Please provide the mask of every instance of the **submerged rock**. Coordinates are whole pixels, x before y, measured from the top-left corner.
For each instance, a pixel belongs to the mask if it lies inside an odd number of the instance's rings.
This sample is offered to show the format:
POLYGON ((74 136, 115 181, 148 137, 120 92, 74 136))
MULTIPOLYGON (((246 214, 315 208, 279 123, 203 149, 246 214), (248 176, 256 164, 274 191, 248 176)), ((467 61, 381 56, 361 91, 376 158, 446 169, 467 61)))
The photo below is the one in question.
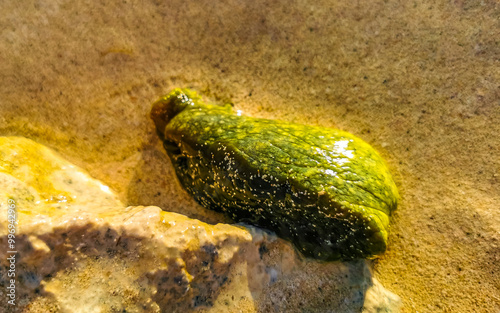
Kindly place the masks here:
POLYGON ((306 256, 324 260, 349 260, 372 257, 386 251, 390 215, 397 207, 398 191, 386 165, 380 156, 370 145, 354 135, 337 129, 310 126, 275 120, 249 117, 233 111, 231 105, 221 106, 204 103, 196 93, 188 89, 176 89, 154 103, 151 114, 181 184, 204 207, 224 213, 239 222, 245 222, 274 231, 281 237, 290 240, 306 256))
POLYGON ((386 290, 372 278, 366 261, 347 263, 324 263, 302 259, 290 244, 265 231, 251 227, 223 224, 211 225, 179 214, 166 212, 157 207, 125 207, 109 189, 77 167, 64 160, 47 148, 28 139, 17 137, 0 137, 0 247, 0 296, 5 300, 0 303, 3 312, 76 312, 266 312, 270 311, 297 312, 311 311, 320 312, 358 312, 363 309, 367 312, 396 312, 400 299, 386 290), (15 287, 14 305, 7 303, 11 278, 15 287), (14 242, 9 242, 9 212, 11 222, 16 225, 14 242), (16 260, 12 264, 8 258, 16 260))

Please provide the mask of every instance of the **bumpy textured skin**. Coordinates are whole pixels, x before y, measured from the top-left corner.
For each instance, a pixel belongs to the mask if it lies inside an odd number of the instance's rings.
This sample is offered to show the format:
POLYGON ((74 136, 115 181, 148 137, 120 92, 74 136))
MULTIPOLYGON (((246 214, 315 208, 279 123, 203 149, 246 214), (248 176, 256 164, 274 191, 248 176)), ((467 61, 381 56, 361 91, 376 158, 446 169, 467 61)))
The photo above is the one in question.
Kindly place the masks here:
POLYGON ((308 126, 280 121, 241 116, 234 113, 231 106, 217 106, 203 103, 197 94, 187 89, 176 89, 153 104, 151 114, 181 184, 202 205, 210 209, 225 212, 236 221, 249 223, 275 231, 278 235, 291 241, 304 255, 325 260, 345 260, 370 257, 382 253, 386 248, 390 213, 396 208, 398 195, 397 189, 385 163, 372 147, 360 139, 346 132, 334 129, 308 126))

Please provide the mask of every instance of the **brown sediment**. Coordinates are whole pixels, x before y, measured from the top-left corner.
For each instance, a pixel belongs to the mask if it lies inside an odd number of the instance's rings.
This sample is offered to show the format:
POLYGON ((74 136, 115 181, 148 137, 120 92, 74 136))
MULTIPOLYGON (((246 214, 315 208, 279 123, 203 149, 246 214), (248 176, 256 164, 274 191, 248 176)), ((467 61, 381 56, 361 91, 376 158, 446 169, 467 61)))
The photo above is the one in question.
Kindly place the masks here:
MULTIPOLYGON (((144 1, 139 7, 129 2, 99 4, 54 2, 1 2, 1 25, 0 67, 0 133, 26 136, 48 145, 118 192, 123 203, 141 205, 155 205, 214 223, 228 220, 196 205, 177 183, 148 115, 153 101, 175 87, 193 87, 220 102, 232 101, 248 115, 340 128, 358 135, 381 151, 396 176, 402 198, 393 220, 388 250, 375 266, 375 275, 385 287, 403 297, 403 312, 497 312, 500 307, 499 239, 500 167, 500 113, 498 23, 500 9, 495 1, 412 2, 382 1, 359 2, 345 1, 295 1, 284 3, 268 1, 173 1, 166 2, 144 1)), ((316 288, 311 280, 307 289, 283 289, 275 308, 284 303, 300 311, 301 304, 320 310, 322 303, 302 303, 316 288)))

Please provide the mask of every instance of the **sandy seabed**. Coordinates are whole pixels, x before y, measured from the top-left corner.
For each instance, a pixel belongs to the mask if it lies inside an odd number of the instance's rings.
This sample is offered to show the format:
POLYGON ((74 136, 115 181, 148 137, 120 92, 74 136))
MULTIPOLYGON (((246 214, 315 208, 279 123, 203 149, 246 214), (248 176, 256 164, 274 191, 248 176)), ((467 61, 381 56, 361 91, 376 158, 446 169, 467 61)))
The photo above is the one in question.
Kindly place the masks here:
POLYGON ((500 3, 496 1, 298 1, 229 0, 219 1, 29 1, 0 1, 0 135, 19 135, 33 139, 52 148, 115 190, 127 205, 153 205, 209 222, 231 222, 226 217, 200 208, 180 187, 148 116, 152 102, 175 87, 192 87, 214 102, 230 102, 247 115, 339 128, 359 136, 374 146, 389 163, 401 193, 400 205, 393 217, 388 251, 375 262, 375 275, 387 289, 402 297, 405 312, 500 312, 500 3))

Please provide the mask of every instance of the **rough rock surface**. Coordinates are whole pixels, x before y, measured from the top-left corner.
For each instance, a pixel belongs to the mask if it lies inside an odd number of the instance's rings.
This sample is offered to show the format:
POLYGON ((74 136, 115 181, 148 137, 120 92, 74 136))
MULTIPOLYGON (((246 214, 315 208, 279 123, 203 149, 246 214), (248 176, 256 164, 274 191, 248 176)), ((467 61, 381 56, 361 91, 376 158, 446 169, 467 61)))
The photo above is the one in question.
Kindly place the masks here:
MULTIPOLYGON (((21 137, 0 137, 0 246, 7 247, 7 209, 9 203, 15 202, 17 227, 15 235, 15 256, 16 306, 3 301, 0 306, 8 311, 41 312, 187 312, 194 310, 209 312, 288 312, 313 310, 327 296, 332 311, 353 312, 378 312, 382 310, 396 312, 400 302, 399 298, 384 289, 371 275, 366 262, 344 263, 322 263, 300 259, 289 243, 259 229, 225 224, 212 225, 175 213, 166 212, 157 207, 124 207, 108 188, 78 168, 59 157, 46 147, 21 137), (330 270, 330 277, 319 277, 319 271, 313 271, 319 285, 317 297, 303 298, 298 294, 303 308, 283 307, 287 305, 279 299, 280 294, 293 291, 293 284, 300 285, 313 282, 304 280, 301 271, 324 267, 330 270)), ((9 253, 4 248, 0 252, 2 268, 0 282, 2 299, 8 284, 9 253)))
MULTIPOLYGON (((500 312, 500 306, 500 192, 500 57, 499 32, 500 2, 493 0, 416 0, 412 1, 388 0, 354 1, 348 0, 223 0, 128 0, 122 1, 0 0, 0 135, 24 136, 49 146, 111 188, 125 205, 152 205, 211 223, 231 221, 196 204, 180 187, 148 115, 153 101, 177 86, 194 88, 218 103, 231 102, 246 115, 337 128, 353 133, 372 145, 388 162, 401 194, 401 200, 392 219, 388 250, 373 264, 374 276, 386 287, 403 298, 403 312, 500 312)), ((292 296, 305 287, 297 287, 289 294, 282 294, 291 307, 300 307, 292 296)), ((319 290, 311 287, 308 291, 314 296, 319 290)))

